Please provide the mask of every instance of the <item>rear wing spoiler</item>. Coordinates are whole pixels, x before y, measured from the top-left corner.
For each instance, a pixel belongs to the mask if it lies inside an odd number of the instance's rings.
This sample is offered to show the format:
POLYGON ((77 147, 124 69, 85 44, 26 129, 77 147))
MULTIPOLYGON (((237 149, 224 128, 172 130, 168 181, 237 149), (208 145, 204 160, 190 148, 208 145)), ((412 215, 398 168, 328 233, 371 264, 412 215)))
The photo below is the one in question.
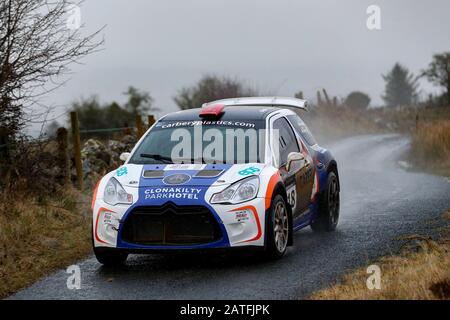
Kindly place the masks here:
POLYGON ((214 105, 231 106, 273 106, 290 107, 304 110, 308 110, 307 105, 307 101, 300 99, 288 97, 244 97, 240 98, 235 98, 218 100, 202 104, 202 107, 209 107, 214 105))

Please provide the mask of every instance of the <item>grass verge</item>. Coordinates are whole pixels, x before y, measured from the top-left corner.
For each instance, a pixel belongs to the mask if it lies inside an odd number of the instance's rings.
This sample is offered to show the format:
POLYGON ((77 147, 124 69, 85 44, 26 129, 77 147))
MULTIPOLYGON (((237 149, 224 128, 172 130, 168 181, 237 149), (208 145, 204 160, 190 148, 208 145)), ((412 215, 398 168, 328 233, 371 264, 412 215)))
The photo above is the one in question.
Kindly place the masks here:
POLYGON ((423 123, 412 135, 412 140, 410 153, 409 157, 412 163, 420 169, 440 175, 450 177, 450 119, 448 120, 436 120, 423 123))
MULTIPOLYGON (((416 236, 407 237, 403 240, 410 240, 408 245, 399 255, 384 257, 375 262, 381 269, 381 289, 368 290, 366 283, 368 276, 367 267, 360 268, 344 277, 339 283, 314 293, 310 298, 316 300, 353 300, 398 299, 402 300, 411 299, 429 300, 444 299, 450 299, 450 244, 449 227, 440 230, 441 237, 439 241, 432 241, 430 237, 416 236)), ((450 210, 444 214, 444 219, 450 222, 450 210)))
POLYGON ((88 197, 71 188, 60 191, 49 199, 45 198, 30 196, 24 193, 19 195, 0 194, 0 298, 3 298, 31 284, 43 276, 53 271, 71 264, 88 255, 91 251, 90 228, 89 201, 88 197))

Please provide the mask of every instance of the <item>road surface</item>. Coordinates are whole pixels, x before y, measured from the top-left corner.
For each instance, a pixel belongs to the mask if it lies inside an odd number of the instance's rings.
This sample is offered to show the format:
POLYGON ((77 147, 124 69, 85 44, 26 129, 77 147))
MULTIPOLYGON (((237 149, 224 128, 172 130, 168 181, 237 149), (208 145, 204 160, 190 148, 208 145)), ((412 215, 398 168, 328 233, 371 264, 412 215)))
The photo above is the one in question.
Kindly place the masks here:
POLYGON ((356 267, 368 264, 377 257, 395 252, 400 246, 399 236, 430 231, 439 225, 438 218, 444 210, 450 208, 450 182, 445 178, 419 173, 406 172, 398 166, 398 159, 408 147, 408 139, 400 136, 385 135, 355 137, 344 140, 330 146, 338 161, 340 172, 342 191, 341 220, 335 233, 315 234, 308 228, 295 234, 295 246, 290 248, 284 258, 278 261, 266 261, 251 253, 231 254, 196 254, 169 256, 152 255, 142 256, 130 256, 125 266, 117 269, 108 269, 101 266, 93 257, 79 263, 81 270, 81 290, 68 290, 66 284, 68 276, 64 269, 42 279, 30 287, 10 297, 14 299, 233 299, 290 299, 305 298, 311 293, 338 280, 343 274, 356 267))

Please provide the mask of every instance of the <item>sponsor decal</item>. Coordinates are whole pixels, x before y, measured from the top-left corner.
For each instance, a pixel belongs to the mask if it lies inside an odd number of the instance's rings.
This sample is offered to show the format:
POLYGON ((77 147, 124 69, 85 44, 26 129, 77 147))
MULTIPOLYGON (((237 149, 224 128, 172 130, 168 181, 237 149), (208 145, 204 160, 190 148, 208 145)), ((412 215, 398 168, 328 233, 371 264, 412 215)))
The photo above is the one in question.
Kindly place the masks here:
POLYGON ((116 173, 118 177, 125 175, 129 172, 128 171, 127 167, 122 167, 118 169, 117 169, 116 173))
POLYGON ((255 241, 260 239, 262 235, 262 230, 261 225, 257 211, 255 207, 253 206, 243 206, 245 207, 240 207, 233 210, 232 211, 232 212, 251 211, 253 214, 258 230, 257 234, 254 237, 247 240, 241 241, 239 242, 248 242, 255 241))
POLYGON ((238 127, 253 128, 255 127, 255 123, 239 121, 230 121, 214 120, 204 120, 202 121, 196 120, 194 121, 187 121, 165 122, 161 122, 157 123, 156 127, 159 127, 163 129, 170 128, 186 127, 190 127, 206 125, 214 125, 223 126, 238 127))
POLYGON ((206 166, 203 164, 170 164, 165 167, 164 170, 200 170, 204 168, 206 166))
POLYGON ((175 185, 179 185, 185 183, 191 179, 191 176, 186 174, 180 173, 176 174, 173 174, 165 177, 162 181, 166 184, 175 185))
POLYGON ((246 176, 256 173, 260 171, 260 169, 255 167, 248 167, 250 168, 246 168, 238 172, 239 175, 246 176))
POLYGON ((249 220, 249 214, 248 210, 244 210, 240 211, 235 211, 235 220, 238 222, 246 221, 249 220))
POLYGON ((155 187, 153 188, 147 188, 144 192, 145 196, 145 200, 160 199, 184 199, 197 200, 199 199, 199 195, 202 191, 202 188, 184 187, 155 187))

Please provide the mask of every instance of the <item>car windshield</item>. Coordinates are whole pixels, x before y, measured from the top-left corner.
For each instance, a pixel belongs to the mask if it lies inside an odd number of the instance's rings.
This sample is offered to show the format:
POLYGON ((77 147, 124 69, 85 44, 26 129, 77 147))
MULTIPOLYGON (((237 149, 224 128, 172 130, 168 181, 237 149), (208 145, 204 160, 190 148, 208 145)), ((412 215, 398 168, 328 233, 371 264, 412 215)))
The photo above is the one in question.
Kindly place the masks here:
POLYGON ((265 120, 222 120, 184 121, 163 121, 158 122, 144 138, 134 152, 129 162, 133 164, 155 164, 178 163, 225 163, 230 164, 263 162, 265 153, 265 120))

